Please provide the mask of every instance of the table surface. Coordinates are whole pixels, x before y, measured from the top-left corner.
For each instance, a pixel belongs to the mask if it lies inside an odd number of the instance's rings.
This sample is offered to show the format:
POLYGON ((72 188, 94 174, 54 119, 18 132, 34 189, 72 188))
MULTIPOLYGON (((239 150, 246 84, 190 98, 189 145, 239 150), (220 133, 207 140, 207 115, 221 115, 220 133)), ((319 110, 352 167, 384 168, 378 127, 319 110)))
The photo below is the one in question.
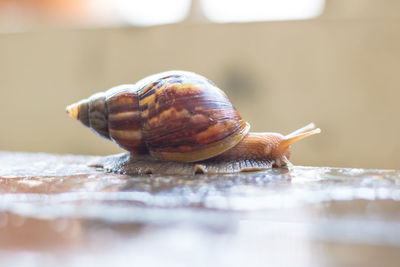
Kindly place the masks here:
POLYGON ((56 155, 36 153, 0 152, 0 266, 229 266, 399 266, 400 258, 400 171, 387 170, 346 169, 322 167, 295 167, 292 171, 277 169, 260 172, 220 175, 168 176, 129 176, 109 173, 87 166, 95 158, 90 156, 56 155))

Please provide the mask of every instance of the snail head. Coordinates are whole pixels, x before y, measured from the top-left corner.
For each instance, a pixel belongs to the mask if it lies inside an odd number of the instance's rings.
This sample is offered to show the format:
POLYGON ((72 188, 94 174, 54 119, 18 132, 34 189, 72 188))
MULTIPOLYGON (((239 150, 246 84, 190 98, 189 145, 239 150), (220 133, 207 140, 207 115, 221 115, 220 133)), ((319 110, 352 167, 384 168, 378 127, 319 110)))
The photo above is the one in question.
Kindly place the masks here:
POLYGON ((290 145, 307 137, 317 134, 321 132, 320 128, 315 128, 315 123, 311 123, 285 136, 278 134, 271 134, 269 138, 273 139, 273 144, 270 149, 271 149, 270 154, 273 158, 277 159, 276 165, 280 166, 283 165, 290 164, 288 160, 290 157, 291 152, 290 151, 290 145))

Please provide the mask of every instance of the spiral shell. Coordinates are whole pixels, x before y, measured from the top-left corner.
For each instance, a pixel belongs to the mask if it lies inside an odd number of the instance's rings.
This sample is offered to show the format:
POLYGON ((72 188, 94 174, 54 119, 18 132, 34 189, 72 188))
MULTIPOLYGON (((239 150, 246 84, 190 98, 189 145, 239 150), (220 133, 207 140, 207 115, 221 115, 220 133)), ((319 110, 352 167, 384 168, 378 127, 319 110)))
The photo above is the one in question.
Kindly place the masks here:
POLYGON ((67 107, 68 113, 101 136, 113 141, 123 148, 134 154, 139 155, 148 153, 160 159, 186 162, 194 162, 210 158, 222 153, 239 143, 249 131, 250 126, 243 120, 226 95, 213 83, 204 77, 191 72, 179 71, 173 71, 156 74, 145 78, 135 84, 121 85, 110 89, 103 93, 98 93, 86 99, 67 107))

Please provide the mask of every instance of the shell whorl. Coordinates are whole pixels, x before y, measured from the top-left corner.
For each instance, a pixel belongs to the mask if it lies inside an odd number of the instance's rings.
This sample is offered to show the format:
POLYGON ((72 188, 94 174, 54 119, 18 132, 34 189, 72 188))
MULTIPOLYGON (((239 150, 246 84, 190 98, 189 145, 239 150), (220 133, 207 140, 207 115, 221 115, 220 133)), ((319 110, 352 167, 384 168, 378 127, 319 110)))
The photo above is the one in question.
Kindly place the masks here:
POLYGON ((129 85, 127 86, 118 86, 107 91, 106 103, 108 112, 108 125, 111 139, 117 144, 123 148, 135 154, 143 154, 147 152, 147 149, 142 134, 142 128, 139 104, 139 97, 137 87, 134 85, 129 85))
POLYGON ((141 80, 134 85, 124 85, 115 87, 103 93, 96 94, 67 108, 68 113, 101 136, 112 140, 123 148, 135 154, 142 154, 147 152, 161 159, 179 161, 198 161, 218 155, 238 144, 249 131, 249 125, 242 119, 225 94, 213 83, 204 77, 191 72, 171 71, 150 76, 141 80))
POLYGON ((202 76, 188 72, 173 72, 152 83, 148 83, 141 88, 139 99, 142 121, 143 136, 151 154, 159 158, 177 161, 198 161, 217 155, 239 143, 249 130, 249 125, 244 121, 228 99, 224 92, 217 88, 215 84, 202 76))

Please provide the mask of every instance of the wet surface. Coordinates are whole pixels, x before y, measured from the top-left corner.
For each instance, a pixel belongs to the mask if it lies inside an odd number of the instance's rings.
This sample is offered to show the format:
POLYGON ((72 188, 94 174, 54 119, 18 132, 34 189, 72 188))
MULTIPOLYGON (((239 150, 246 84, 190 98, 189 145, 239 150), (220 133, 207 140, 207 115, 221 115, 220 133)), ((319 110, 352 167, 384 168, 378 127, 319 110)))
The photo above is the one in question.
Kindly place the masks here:
POLYGON ((168 176, 153 175, 133 176, 106 173, 86 165, 97 157, 0 152, 0 266, 220 266, 341 266, 397 266, 400 259, 400 171, 301 167, 295 167, 293 171, 278 169, 251 173, 216 175, 168 176))

